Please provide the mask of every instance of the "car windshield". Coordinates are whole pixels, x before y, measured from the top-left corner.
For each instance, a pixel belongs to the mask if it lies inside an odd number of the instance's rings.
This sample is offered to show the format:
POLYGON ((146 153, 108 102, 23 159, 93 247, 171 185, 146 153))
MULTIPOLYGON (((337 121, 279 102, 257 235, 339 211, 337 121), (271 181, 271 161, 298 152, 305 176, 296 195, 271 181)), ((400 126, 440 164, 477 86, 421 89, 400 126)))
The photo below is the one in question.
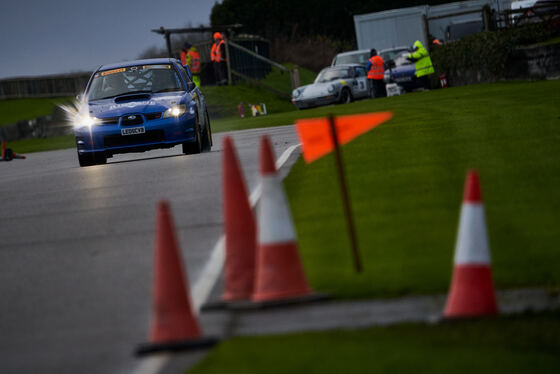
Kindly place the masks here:
POLYGON ((348 68, 329 68, 321 71, 317 77, 314 83, 322 83, 329 82, 334 80, 347 78, 351 78, 352 76, 351 72, 352 70, 348 68))
POLYGON ((413 62, 407 59, 409 52, 405 50, 396 55, 394 59, 395 65, 396 66, 408 65, 413 63, 413 62))
POLYGON ((171 65, 164 64, 157 65, 146 65, 126 67, 98 72, 94 76, 87 97, 89 101, 105 99, 111 98, 127 94, 140 93, 153 93, 177 91, 183 91, 182 84, 176 71, 171 65))
POLYGON ((361 53, 354 53, 350 54, 340 55, 337 56, 335 61, 335 65, 350 64, 366 64, 369 58, 369 52, 363 52, 361 53))
POLYGON ((381 57, 382 57, 384 61, 395 60, 395 58, 403 52, 407 52, 408 54, 408 49, 406 48, 399 48, 401 49, 396 49, 384 51, 382 51, 379 53, 381 57))

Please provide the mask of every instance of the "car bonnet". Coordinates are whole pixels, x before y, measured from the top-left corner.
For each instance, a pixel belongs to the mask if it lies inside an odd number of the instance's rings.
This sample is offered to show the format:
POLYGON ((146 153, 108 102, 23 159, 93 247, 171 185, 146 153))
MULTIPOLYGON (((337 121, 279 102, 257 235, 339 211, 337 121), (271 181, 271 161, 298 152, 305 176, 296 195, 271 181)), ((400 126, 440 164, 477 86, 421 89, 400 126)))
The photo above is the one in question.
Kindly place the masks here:
POLYGON ((88 102, 90 114, 95 117, 105 118, 106 117, 115 117, 135 113, 146 113, 163 112, 174 105, 186 102, 183 98, 184 92, 179 93, 168 93, 152 95, 146 95, 146 98, 131 98, 131 100, 121 100, 113 98, 88 102))
POLYGON ((335 80, 323 83, 315 83, 310 85, 304 86, 300 96, 298 99, 313 98, 315 97, 326 96, 334 93, 328 91, 331 85, 339 86, 348 84, 346 80, 340 79, 335 80))

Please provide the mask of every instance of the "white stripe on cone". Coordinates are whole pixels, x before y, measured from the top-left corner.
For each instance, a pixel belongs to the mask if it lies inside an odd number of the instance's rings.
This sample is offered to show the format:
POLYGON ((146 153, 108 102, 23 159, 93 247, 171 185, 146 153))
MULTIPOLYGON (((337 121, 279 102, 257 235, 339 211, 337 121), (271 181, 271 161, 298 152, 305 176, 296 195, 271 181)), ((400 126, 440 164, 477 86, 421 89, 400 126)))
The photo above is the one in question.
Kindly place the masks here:
POLYGON ((261 199, 258 204, 258 244, 276 244, 288 242, 294 242, 296 237, 291 216, 281 180, 277 174, 269 174, 261 176, 261 184, 262 192, 261 199))
POLYGON ((490 257, 487 232, 485 220, 484 207, 482 203, 464 202, 461 209, 459 231, 457 236, 457 240, 455 250, 454 265, 460 265, 473 264, 486 265, 490 265, 490 257))

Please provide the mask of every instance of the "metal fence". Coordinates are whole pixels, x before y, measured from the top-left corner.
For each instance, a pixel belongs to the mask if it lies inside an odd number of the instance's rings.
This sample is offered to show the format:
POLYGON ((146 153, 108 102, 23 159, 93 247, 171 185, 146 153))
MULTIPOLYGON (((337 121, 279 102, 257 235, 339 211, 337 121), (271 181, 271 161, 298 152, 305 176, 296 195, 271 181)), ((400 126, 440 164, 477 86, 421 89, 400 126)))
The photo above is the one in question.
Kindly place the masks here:
MULTIPOLYGON (((248 81, 274 92, 282 96, 289 96, 290 92, 283 92, 260 81, 271 72, 273 67, 288 73, 292 88, 299 86, 299 76, 289 69, 269 59, 269 41, 256 37, 239 37, 232 40, 226 40, 228 82, 230 85, 242 81, 248 81)), ((7 99, 39 97, 49 97, 72 96, 82 92, 86 86, 91 73, 76 73, 78 74, 57 75, 38 77, 12 78, 0 80, 0 100, 7 99)), ((201 81, 203 85, 215 85, 214 70, 210 56, 212 42, 204 42, 196 44, 201 57, 201 81)))
POLYGON ((77 74, 58 75, 39 77, 13 78, 0 80, 0 99, 28 98, 33 97, 50 97, 73 96, 81 92, 85 89, 91 73, 75 73, 77 74))
MULTIPOLYGON (((274 61, 269 58, 269 42, 263 39, 257 38, 236 38, 232 40, 226 39, 227 66, 228 84, 235 84, 236 82, 245 81, 250 82, 282 96, 286 97, 290 96, 290 92, 283 92, 260 81, 271 72, 273 67, 277 68, 288 73, 292 89, 299 85, 299 76, 297 68, 295 70, 291 70, 274 61)), ((202 85, 212 85, 216 83, 212 63, 210 60, 210 54, 212 42, 204 42, 196 45, 200 53, 202 65, 201 78, 202 85)))
POLYGON ((503 13, 503 18, 507 27, 513 27, 529 23, 542 22, 546 22, 557 28, 560 27, 560 2, 552 2, 549 4, 536 4, 529 7, 506 10, 503 13))

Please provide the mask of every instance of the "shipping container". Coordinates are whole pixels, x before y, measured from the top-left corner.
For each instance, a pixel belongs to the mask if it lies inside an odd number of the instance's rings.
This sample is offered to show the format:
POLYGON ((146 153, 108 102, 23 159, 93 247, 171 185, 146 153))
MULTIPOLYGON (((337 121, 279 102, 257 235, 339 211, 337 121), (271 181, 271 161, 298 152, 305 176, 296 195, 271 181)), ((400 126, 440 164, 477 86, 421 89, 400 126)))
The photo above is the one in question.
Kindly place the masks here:
MULTIPOLYGON (((490 25, 484 24, 490 20, 484 20, 483 9, 487 4, 498 22, 500 21, 498 16, 505 10, 510 8, 511 0, 476 0, 470 1, 457 2, 433 6, 426 5, 415 7, 397 9, 354 16, 355 29, 358 49, 368 49, 373 48, 382 49, 405 45, 411 45, 418 39, 427 47, 429 35, 445 41, 446 33, 450 29, 465 29, 461 25, 482 22, 484 29, 490 25)), ((475 27, 468 30, 477 30, 475 27)))
POLYGON ((415 40, 419 40, 425 45, 427 36, 423 19, 426 14, 428 6, 420 6, 359 15, 354 16, 354 20, 358 49, 368 49, 375 48, 378 50, 406 45, 412 45, 415 40))

